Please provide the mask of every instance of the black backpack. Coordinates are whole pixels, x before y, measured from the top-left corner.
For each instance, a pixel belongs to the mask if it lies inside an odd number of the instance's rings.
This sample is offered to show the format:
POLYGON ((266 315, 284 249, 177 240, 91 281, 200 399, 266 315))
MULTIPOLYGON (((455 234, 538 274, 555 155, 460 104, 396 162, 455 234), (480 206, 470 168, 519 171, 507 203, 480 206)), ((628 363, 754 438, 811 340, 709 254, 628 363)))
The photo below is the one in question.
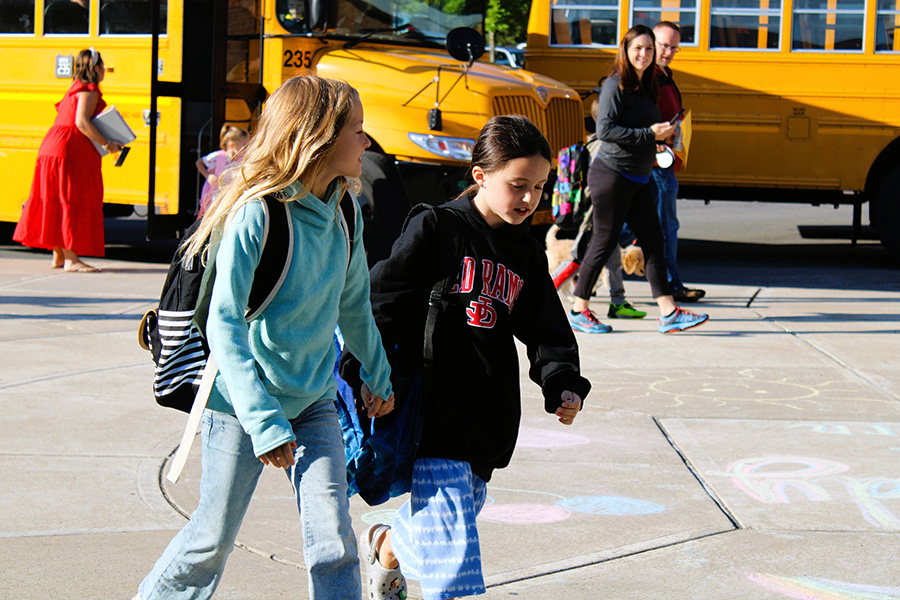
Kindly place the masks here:
MULTIPOLYGON (((214 261, 205 269, 197 255, 186 261, 182 260, 184 249, 183 242, 176 251, 163 286, 158 307, 147 312, 141 322, 138 335, 140 345, 151 352, 155 367, 153 391, 156 402, 161 405, 189 413, 195 400, 210 353, 205 337, 205 326, 215 273, 214 261)), ((257 318, 269 304, 280 288, 292 264, 293 228, 288 204, 269 195, 264 197, 265 227, 264 244, 259 264, 256 268, 245 315, 248 321, 257 318)), ((356 202, 350 193, 345 193, 340 202, 343 229, 348 238, 351 253, 355 227, 356 202)), ((199 225, 199 221, 190 227, 185 234, 186 240, 199 225)))
MULTIPOLYGON (((158 308, 147 312, 140 324, 138 335, 140 346, 152 352, 155 369, 153 389, 157 404, 190 413, 177 451, 171 459, 167 480, 176 483, 185 464, 218 369, 205 341, 205 326, 215 274, 214 256, 208 267, 203 267, 198 259, 182 261, 183 249, 180 245, 173 259, 163 288, 158 308)), ((262 254, 256 269, 245 315, 248 321, 258 317, 274 297, 284 280, 291 266, 293 250, 293 227, 288 204, 281 202, 272 196, 264 196, 265 223, 262 254)), ((357 208, 356 199, 346 191, 340 201, 340 221, 348 243, 348 268, 352 257, 357 208)), ((199 226, 195 223, 188 231, 185 240, 199 226)))

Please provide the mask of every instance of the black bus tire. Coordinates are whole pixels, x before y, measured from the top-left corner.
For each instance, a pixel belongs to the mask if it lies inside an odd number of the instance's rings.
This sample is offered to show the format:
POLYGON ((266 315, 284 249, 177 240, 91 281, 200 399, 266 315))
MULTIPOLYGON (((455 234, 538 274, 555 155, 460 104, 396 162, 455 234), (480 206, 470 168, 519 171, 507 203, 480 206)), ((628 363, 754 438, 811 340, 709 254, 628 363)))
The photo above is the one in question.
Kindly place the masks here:
POLYGON ((870 206, 870 219, 876 230, 883 245, 894 258, 900 261, 900 165, 896 165, 887 173, 880 183, 873 202, 870 206))
POLYGON ((10 222, 0 221, 0 243, 5 244, 9 244, 13 242, 12 237, 16 226, 16 222, 10 222))

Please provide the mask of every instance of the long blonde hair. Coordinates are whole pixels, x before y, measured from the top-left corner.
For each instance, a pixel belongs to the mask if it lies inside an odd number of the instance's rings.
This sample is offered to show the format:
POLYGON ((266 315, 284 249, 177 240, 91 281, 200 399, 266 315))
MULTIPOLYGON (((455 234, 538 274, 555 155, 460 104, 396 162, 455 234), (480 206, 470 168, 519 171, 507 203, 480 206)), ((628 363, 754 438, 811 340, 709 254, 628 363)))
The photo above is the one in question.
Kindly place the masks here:
MULTIPOLYGON (((244 158, 222 175, 219 193, 205 213, 199 227, 185 243, 185 260, 203 252, 207 240, 214 241, 221 236, 230 214, 251 200, 269 194, 277 194, 290 185, 299 182, 303 188, 299 195, 304 195, 308 192, 303 184, 311 184, 327 162, 338 138, 359 98, 357 91, 345 82, 308 75, 287 79, 267 100, 257 128, 244 150, 244 158)), ((358 181, 342 177, 341 188, 358 188, 358 181)), ((280 198, 286 202, 294 198, 280 198)))

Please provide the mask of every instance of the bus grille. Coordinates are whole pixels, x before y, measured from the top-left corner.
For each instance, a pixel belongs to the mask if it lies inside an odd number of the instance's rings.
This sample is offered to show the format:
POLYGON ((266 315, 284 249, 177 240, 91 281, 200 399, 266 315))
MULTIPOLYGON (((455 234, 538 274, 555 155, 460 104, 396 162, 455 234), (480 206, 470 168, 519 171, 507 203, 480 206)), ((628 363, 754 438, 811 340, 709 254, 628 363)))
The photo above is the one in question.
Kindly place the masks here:
POLYGON ((554 155, 562 148, 585 140, 583 108, 582 102, 576 98, 552 98, 545 109, 536 99, 526 96, 498 96, 493 99, 493 109, 495 115, 517 114, 529 118, 541 131, 548 141, 554 155))

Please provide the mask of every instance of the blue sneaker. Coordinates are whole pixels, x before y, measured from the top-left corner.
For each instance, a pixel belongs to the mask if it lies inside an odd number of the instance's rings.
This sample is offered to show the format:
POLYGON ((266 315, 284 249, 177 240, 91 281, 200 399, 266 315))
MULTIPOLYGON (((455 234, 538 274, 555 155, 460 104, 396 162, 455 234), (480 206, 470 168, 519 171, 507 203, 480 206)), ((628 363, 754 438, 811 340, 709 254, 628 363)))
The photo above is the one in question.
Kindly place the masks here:
POLYGON ((612 327, 604 324, 598 320, 595 314, 590 309, 586 309, 580 313, 575 313, 570 310, 567 314, 570 324, 573 330, 588 333, 608 333, 612 331, 612 327))
POLYGON ((671 315, 664 317, 659 317, 659 333, 665 333, 683 331, 700 325, 706 322, 709 317, 707 314, 698 314, 676 307, 676 309, 671 315))

